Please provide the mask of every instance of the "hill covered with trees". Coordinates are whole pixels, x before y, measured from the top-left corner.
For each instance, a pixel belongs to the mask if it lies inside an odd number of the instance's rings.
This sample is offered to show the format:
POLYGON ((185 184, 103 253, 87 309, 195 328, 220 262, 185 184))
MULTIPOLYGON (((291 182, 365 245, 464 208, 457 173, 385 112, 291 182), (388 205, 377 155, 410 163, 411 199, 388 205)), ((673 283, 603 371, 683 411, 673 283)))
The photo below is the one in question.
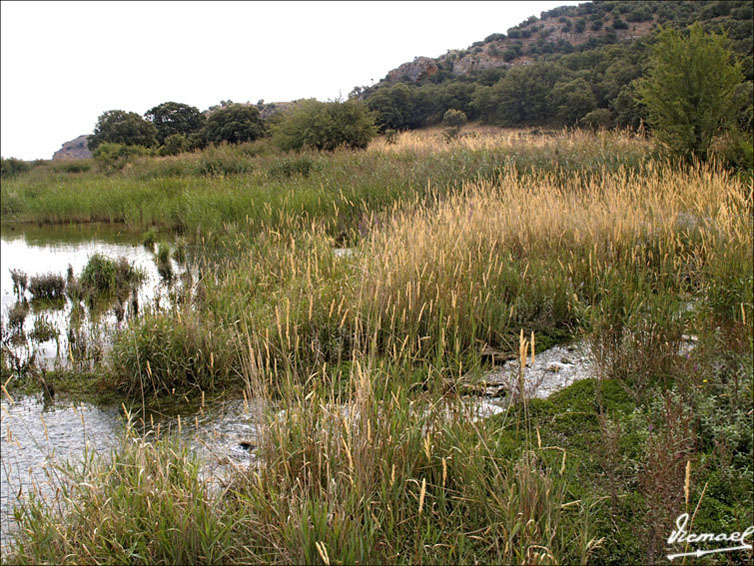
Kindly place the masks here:
POLYGON ((382 130, 406 130, 439 123, 447 109, 461 110, 470 119, 503 126, 546 126, 636 127, 647 117, 643 108, 636 104, 635 80, 645 75, 651 49, 661 28, 673 28, 688 33, 689 26, 698 21, 705 32, 725 35, 746 80, 738 89, 737 121, 743 130, 752 131, 752 82, 754 75, 751 2, 742 1, 599 1, 572 6, 563 6, 531 17, 504 33, 495 33, 463 50, 451 50, 437 58, 420 57, 393 70, 380 82, 369 88, 356 87, 351 95, 367 101, 382 130))

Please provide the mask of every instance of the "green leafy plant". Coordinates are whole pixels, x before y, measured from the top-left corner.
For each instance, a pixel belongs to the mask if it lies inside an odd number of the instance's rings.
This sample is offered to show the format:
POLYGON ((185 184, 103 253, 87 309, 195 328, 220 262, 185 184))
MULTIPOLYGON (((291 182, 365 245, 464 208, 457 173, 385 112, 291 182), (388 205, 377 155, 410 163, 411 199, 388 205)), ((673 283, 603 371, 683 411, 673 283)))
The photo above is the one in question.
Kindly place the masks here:
POLYGON ((727 47, 727 40, 724 36, 704 33, 700 24, 696 22, 690 29, 689 37, 685 37, 672 28, 666 28, 659 34, 657 43, 652 52, 648 75, 637 82, 639 101, 647 108, 650 123, 657 138, 674 152, 689 159, 694 158, 705 160, 715 138, 731 128, 736 112, 734 97, 736 87, 743 79, 739 64, 731 62, 732 56, 727 47))

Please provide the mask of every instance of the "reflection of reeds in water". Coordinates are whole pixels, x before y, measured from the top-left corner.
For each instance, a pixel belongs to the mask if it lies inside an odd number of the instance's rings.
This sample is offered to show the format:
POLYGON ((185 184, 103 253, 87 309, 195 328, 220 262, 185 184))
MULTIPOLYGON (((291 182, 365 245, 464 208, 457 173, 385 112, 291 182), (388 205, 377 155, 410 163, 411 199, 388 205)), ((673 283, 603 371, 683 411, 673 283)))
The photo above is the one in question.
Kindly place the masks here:
POLYGON ((11 276, 13 287, 13 291, 17 298, 22 299, 26 291, 28 284, 28 275, 24 272, 20 270, 16 269, 10 269, 11 276))
POLYGON ((158 272, 163 280, 167 282, 172 282, 174 274, 170 258, 171 254, 169 245, 161 242, 159 245, 155 260, 157 265, 158 272))
MULTIPOLYGON (((71 365, 83 369, 91 369, 101 360, 105 350, 105 342, 101 331, 102 317, 111 311, 118 327, 125 319, 139 316, 139 290, 145 279, 145 274, 134 266, 124 257, 112 259, 100 254, 93 254, 80 274, 76 276, 70 264, 64 276, 51 273, 32 277, 30 292, 33 298, 30 302, 24 298, 16 303, 8 310, 7 329, 3 328, 3 362, 12 367, 12 373, 22 378, 35 367, 38 356, 31 355, 37 353, 36 346, 54 339, 57 346, 56 364, 71 365), (64 310, 68 304, 71 312, 63 324, 62 333, 64 337, 61 344, 61 331, 49 312, 64 310), (30 311, 36 314, 32 328, 28 333, 24 333, 24 326, 30 311)), ((17 273, 15 278, 21 291, 23 277, 17 273)))

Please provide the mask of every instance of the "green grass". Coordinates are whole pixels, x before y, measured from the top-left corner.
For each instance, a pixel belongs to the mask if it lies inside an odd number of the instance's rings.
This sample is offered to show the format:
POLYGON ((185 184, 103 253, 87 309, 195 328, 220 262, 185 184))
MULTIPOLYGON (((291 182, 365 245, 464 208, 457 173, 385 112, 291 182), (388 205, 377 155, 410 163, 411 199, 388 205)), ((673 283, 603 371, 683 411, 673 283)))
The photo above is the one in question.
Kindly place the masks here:
POLYGON ((596 138, 579 133, 525 145, 514 134, 501 137, 499 143, 476 138, 450 145, 415 139, 406 133, 407 143, 361 151, 339 151, 329 154, 313 153, 291 158, 256 143, 249 146, 211 148, 203 152, 163 158, 145 158, 116 173, 99 172, 96 168, 72 173, 51 163, 2 183, 2 218, 47 223, 87 222, 123 223, 141 231, 155 225, 175 230, 221 230, 225 224, 239 223, 282 230, 291 217, 299 218, 293 229, 315 220, 324 222, 330 234, 343 239, 357 237, 362 217, 396 202, 424 196, 429 185, 443 190, 460 187, 462 182, 495 177, 506 165, 515 164, 519 171, 587 169, 597 174, 606 167, 611 169, 628 164, 637 165, 647 158, 647 143, 615 135, 596 138))

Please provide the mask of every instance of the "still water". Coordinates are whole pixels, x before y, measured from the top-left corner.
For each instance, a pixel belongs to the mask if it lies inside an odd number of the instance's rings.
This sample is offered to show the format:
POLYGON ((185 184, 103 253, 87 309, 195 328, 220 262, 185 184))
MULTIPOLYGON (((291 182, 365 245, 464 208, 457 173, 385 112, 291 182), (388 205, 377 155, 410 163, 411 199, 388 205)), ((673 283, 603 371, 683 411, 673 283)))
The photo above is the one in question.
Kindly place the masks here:
MULTIPOLYGON (((76 307, 76 320, 83 325, 87 338, 107 344, 112 335, 122 324, 113 306, 107 304, 88 309, 81 305, 73 303, 68 296, 56 302, 33 300, 27 290, 21 298, 14 293, 11 270, 20 270, 30 278, 36 275, 57 274, 65 278, 68 267, 78 278, 91 257, 97 253, 114 260, 122 257, 145 274, 144 281, 138 289, 136 299, 141 308, 148 306, 167 306, 170 288, 159 274, 154 253, 140 245, 138 235, 107 225, 67 225, 59 226, 11 225, 3 224, 0 230, 0 294, 1 302, 0 319, 2 323, 5 353, 14 356, 20 364, 33 357, 36 365, 51 367, 57 364, 65 366, 72 354, 69 348, 69 332, 72 313, 76 307), (20 301, 30 306, 23 323, 23 332, 12 333, 8 328, 9 314, 12 307, 20 301), (33 329, 41 323, 53 326, 55 336, 42 341, 32 339, 33 329), (85 317, 78 316, 81 310, 87 310, 85 317)), ((171 265, 175 273, 181 273, 180 267, 171 259, 171 265)))

